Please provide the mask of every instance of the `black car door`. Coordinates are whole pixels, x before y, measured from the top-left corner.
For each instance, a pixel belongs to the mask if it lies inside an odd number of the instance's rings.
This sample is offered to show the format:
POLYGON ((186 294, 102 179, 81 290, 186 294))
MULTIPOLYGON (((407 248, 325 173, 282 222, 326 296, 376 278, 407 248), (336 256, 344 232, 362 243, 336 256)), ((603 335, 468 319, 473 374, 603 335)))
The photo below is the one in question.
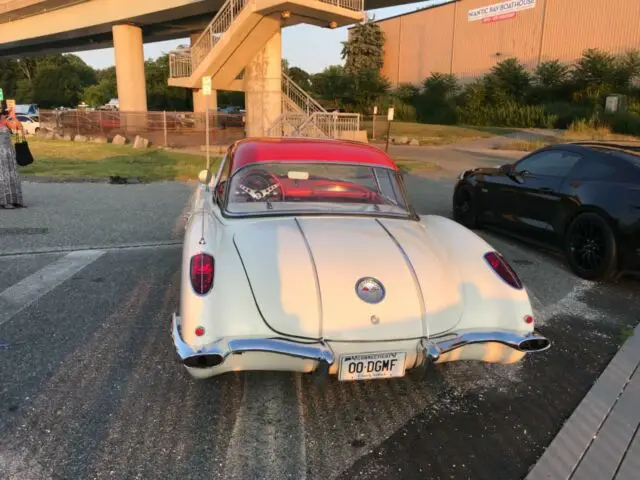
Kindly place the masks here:
POLYGON ((545 242, 552 241, 554 236, 553 220, 563 198, 562 185, 570 170, 581 158, 580 154, 558 148, 541 151, 527 157, 516 163, 510 176, 516 185, 509 199, 514 204, 509 208, 514 212, 512 228, 518 233, 545 242))

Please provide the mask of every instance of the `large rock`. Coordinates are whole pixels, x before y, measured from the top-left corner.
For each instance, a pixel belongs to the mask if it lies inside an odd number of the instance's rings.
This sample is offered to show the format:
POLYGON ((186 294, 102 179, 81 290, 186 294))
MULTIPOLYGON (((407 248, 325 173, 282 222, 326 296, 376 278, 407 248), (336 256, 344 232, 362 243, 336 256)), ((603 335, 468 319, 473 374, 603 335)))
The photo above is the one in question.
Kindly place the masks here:
POLYGON ((63 136, 62 139, 66 141, 72 141, 73 139, 73 137, 69 134, 67 134, 63 136))
POLYGON ((414 146, 419 146, 420 144, 420 142, 416 139, 414 138, 410 140, 409 145, 414 146))
POLYGON ((125 145, 126 143, 126 138, 123 136, 118 134, 113 138, 112 143, 112 144, 117 145, 125 145))
POLYGON ((147 148, 149 144, 149 140, 138 135, 137 135, 134 141, 133 148, 136 149, 143 149, 147 148))
POLYGON ((74 139, 75 142, 87 142, 88 140, 88 138, 86 136, 82 135, 76 135, 74 139))
POLYGON ((47 140, 51 140, 55 139, 55 134, 52 132, 47 132, 44 137, 47 140))
POLYGON ((91 140, 92 143, 107 143, 107 138, 105 137, 93 137, 91 140))

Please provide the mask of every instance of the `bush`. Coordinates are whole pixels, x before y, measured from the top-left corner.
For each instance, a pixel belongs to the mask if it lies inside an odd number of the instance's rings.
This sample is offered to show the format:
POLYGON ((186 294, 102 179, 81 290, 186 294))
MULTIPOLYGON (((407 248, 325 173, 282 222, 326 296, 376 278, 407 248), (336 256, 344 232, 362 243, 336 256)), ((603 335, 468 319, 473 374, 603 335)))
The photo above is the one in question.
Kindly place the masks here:
POLYGON ((395 105, 394 115, 394 119, 399 121, 412 122, 416 122, 417 118, 417 113, 415 108, 411 105, 398 101, 395 105))
POLYGON ((597 106, 585 104, 575 104, 567 102, 554 102, 543 105, 546 111, 556 117, 555 128, 562 129, 567 129, 574 122, 582 120, 587 120, 599 115, 599 110, 597 106))
POLYGON ((615 133, 629 135, 640 136, 640 115, 629 112, 618 112, 620 113, 613 114, 607 117, 611 130, 615 133))
POLYGON ((486 106, 473 109, 463 108, 458 107, 457 112, 458 120, 462 123, 470 125, 485 126, 529 128, 553 128, 557 121, 557 116, 547 112, 543 106, 523 105, 513 102, 497 106, 486 106))

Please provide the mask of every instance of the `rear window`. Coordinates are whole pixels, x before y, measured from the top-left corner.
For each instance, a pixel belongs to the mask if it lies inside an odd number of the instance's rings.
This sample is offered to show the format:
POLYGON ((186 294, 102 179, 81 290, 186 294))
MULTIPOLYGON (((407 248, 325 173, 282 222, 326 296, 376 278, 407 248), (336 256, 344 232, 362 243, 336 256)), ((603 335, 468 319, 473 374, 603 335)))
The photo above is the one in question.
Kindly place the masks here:
POLYGON ((614 157, 622 159, 640 168, 640 146, 638 152, 628 152, 603 148, 593 148, 598 152, 613 156, 614 157))

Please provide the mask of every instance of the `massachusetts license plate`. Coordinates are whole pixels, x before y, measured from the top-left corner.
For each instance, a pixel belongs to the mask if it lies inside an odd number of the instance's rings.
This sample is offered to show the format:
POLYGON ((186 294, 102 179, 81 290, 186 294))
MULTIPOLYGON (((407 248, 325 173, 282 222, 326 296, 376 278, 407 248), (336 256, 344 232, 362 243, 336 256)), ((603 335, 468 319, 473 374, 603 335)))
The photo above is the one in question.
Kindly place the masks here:
POLYGON ((341 356, 341 360, 339 374, 339 381, 345 381, 362 380, 386 378, 403 377, 405 373, 405 364, 406 352, 377 352, 375 353, 349 354, 341 356))

